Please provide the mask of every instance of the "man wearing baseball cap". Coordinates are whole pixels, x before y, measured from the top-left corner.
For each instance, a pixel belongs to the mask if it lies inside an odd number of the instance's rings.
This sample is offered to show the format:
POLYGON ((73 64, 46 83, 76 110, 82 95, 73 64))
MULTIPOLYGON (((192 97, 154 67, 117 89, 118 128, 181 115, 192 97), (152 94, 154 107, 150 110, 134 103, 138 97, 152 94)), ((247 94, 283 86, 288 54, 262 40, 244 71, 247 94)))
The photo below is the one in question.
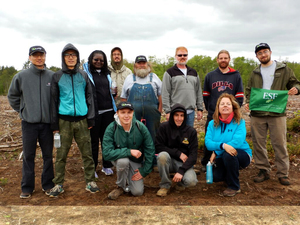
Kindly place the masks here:
POLYGON ((21 185, 22 192, 19 198, 30 198, 35 189, 35 160, 37 141, 38 141, 41 148, 43 159, 43 168, 41 184, 44 192, 49 196, 49 191, 54 185, 52 181, 54 177, 52 156, 53 146, 53 135, 50 126, 50 85, 54 72, 47 69, 45 64, 46 56, 46 50, 41 46, 32 46, 29 50, 29 59, 31 63, 30 68, 23 70, 15 75, 12 80, 8 93, 8 99, 11 106, 15 111, 19 112, 22 123, 23 156, 22 180, 21 185))
POLYGON ((156 133, 159 126, 162 108, 162 104, 161 93, 162 82, 156 74, 151 72, 151 69, 147 61, 147 59, 144 55, 140 55, 136 57, 134 68, 134 73, 128 76, 125 80, 121 96, 121 101, 128 101, 132 103, 135 108, 135 113, 136 119, 141 121, 145 124, 149 131, 154 142, 156 133))
MULTIPOLYGON (((286 114, 267 111, 261 111, 251 110, 251 130, 253 145, 255 166, 259 169, 258 175, 254 178, 254 182, 259 183, 264 181, 270 179, 270 172, 271 168, 269 163, 266 145, 266 141, 268 130, 275 155, 275 164, 277 168, 277 172, 276 175, 282 185, 291 185, 288 177, 289 167, 289 158, 286 143, 286 114)), ((283 63, 271 60, 271 56, 272 52, 270 46, 266 43, 261 43, 255 46, 255 54, 261 64, 255 69, 253 71, 248 82, 246 89, 246 102, 245 109, 249 111, 249 104, 250 100, 251 88, 260 88, 270 90, 288 90, 288 95, 294 95, 299 94, 300 87, 300 83, 295 76, 292 70, 283 63)))
POLYGON ((108 194, 108 199, 117 199, 124 191, 129 192, 135 196, 139 196, 143 194, 144 190, 144 185, 143 178, 147 176, 152 171, 152 167, 155 151, 154 145, 148 130, 144 125, 144 124, 137 120, 134 115, 134 107, 132 103, 128 102, 120 102, 117 107, 117 112, 115 115, 115 121, 108 126, 105 132, 103 140, 103 148, 102 152, 105 160, 111 161, 116 168, 117 174, 117 188, 112 191, 108 194))

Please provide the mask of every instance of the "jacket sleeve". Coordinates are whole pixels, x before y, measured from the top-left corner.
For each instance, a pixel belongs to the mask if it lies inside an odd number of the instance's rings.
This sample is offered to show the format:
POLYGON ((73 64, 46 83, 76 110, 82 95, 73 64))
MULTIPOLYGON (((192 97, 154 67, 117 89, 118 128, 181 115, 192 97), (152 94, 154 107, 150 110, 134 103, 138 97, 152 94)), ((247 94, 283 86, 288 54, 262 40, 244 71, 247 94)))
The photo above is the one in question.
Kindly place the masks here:
POLYGON ((58 83, 60 75, 57 73, 55 73, 52 78, 50 91, 51 93, 50 103, 51 107, 50 115, 51 117, 51 128, 53 131, 58 130, 59 130, 58 114, 59 96, 59 90, 58 83))
POLYGON ((209 106, 209 102, 211 93, 209 81, 209 77, 210 76, 206 75, 204 81, 203 97, 203 99, 205 106, 206 110, 208 111, 209 106))
POLYGON ((171 97, 171 93, 172 83, 171 85, 172 80, 171 76, 167 73, 169 72, 165 72, 163 76, 162 89, 162 102, 163 108, 165 112, 166 113, 170 113, 171 109, 171 100, 170 102, 171 97))
POLYGON ((122 148, 115 146, 115 138, 117 134, 118 131, 118 127, 114 128, 115 124, 115 122, 112 122, 106 129, 104 134, 102 146, 104 148, 102 149, 103 159, 107 161, 114 161, 121 158, 127 158, 131 156, 130 149, 126 148, 122 148))
POLYGON ((7 97, 8 97, 9 103, 14 110, 18 112, 20 112, 20 103, 21 99, 20 99, 22 94, 21 93, 19 81, 19 74, 16 74, 13 78, 11 83, 9 89, 7 97))
POLYGON ((218 156, 223 154, 224 150, 222 150, 220 146, 221 146, 222 142, 218 141, 214 141, 213 137, 215 136, 215 132, 216 128, 214 126, 214 120, 211 120, 208 125, 207 130, 205 137, 205 144, 206 148, 210 151, 215 151, 216 155, 218 156))
POLYGON ((182 152, 177 148, 172 148, 168 147, 168 135, 172 135, 170 134, 168 134, 166 129, 165 128, 164 124, 161 124, 157 132, 156 138, 155 141, 155 145, 156 153, 159 153, 164 151, 166 152, 173 158, 179 159, 182 152))
POLYGON ((140 124, 141 132, 143 136, 143 149, 144 159, 143 166, 140 168, 139 169, 140 174, 144 177, 146 177, 152 171, 153 167, 153 162, 155 153, 155 149, 151 135, 146 126, 145 126, 139 122, 140 124))
POLYGON ((250 102, 250 98, 252 83, 252 79, 254 74, 253 70, 248 80, 247 86, 245 90, 246 103, 248 104, 250 102))
POLYGON ((84 77, 86 81, 86 89, 85 93, 86 101, 88 109, 87 118, 88 123, 88 127, 91 127, 95 125, 95 108, 93 92, 93 88, 91 82, 86 73, 87 72, 81 71, 84 73, 84 77))
POLYGON ((197 109, 199 112, 199 110, 203 111, 203 95, 201 85, 200 79, 197 73, 197 79, 196 94, 196 99, 197 97, 196 102, 197 109))
POLYGON ((240 73, 237 80, 237 84, 236 84, 237 86, 235 96, 240 106, 244 105, 243 104, 244 98, 244 92, 242 80, 240 73))
POLYGON ((183 163, 181 167, 179 167, 178 172, 179 173, 182 175, 184 175, 187 170, 193 167, 196 163, 197 159, 198 145, 198 141, 196 129, 195 131, 194 129, 190 136, 189 141, 190 143, 189 148, 189 152, 188 159, 183 163))
POLYGON ((287 68, 289 75, 289 81, 287 85, 287 89, 290 90, 292 87, 296 87, 298 90, 298 96, 300 93, 300 83, 298 79, 296 77, 294 73, 291 68, 287 67, 287 68))

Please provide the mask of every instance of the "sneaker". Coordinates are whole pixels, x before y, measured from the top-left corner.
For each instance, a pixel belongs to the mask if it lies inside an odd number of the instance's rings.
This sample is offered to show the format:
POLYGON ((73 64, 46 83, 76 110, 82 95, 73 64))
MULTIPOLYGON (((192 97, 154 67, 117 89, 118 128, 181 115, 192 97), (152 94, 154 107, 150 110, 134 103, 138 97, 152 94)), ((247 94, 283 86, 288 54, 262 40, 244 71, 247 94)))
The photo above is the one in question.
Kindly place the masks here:
POLYGON ((118 198, 118 197, 124 193, 123 189, 120 187, 119 187, 115 189, 108 194, 108 198, 112 200, 114 200, 118 198))
POLYGON ((280 183, 283 185, 290 185, 289 178, 287 177, 281 177, 279 178, 278 178, 280 183))
POLYGON ((185 186, 182 186, 177 184, 175 187, 176 190, 179 191, 184 191, 185 190, 185 186))
POLYGON ((42 190, 45 194, 49 196, 50 194, 51 189, 46 189, 48 190, 43 189, 42 190))
POLYGON ((257 176, 253 179, 254 182, 259 183, 264 181, 270 179, 270 177, 269 173, 265 170, 264 169, 260 169, 260 171, 257 176))
POLYGON ((63 186, 58 184, 55 186, 50 190, 49 197, 56 197, 60 194, 64 192, 63 186))
POLYGON ((98 179, 98 175, 95 170, 95 178, 98 179))
POLYGON ((104 173, 105 173, 106 177, 107 176, 113 175, 114 172, 113 171, 111 168, 105 168, 103 167, 101 171, 104 173))
POLYGON ((163 197, 167 196, 168 192, 169 194, 170 189, 166 188, 160 188, 156 194, 158 196, 163 197))
POLYGON ((228 197, 232 197, 241 192, 240 188, 239 190, 235 190, 228 188, 223 192, 223 196, 228 197))
POLYGON ((94 181, 87 183, 86 188, 85 189, 90 192, 93 193, 99 192, 100 190, 97 185, 94 181))
POLYGON ((21 200, 22 199, 25 199, 30 198, 32 193, 26 193, 22 192, 20 195, 21 200))

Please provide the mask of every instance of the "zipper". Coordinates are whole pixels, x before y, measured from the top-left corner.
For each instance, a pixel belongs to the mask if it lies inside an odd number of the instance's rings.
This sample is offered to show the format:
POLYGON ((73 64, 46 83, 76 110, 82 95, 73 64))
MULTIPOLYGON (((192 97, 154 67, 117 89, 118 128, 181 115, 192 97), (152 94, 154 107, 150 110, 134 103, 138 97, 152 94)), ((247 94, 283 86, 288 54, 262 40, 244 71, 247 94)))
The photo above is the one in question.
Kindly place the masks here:
POLYGON ((74 111, 74 116, 76 116, 76 110, 75 99, 74 86, 74 82, 73 75, 71 75, 72 83, 72 87, 73 97, 74 111))

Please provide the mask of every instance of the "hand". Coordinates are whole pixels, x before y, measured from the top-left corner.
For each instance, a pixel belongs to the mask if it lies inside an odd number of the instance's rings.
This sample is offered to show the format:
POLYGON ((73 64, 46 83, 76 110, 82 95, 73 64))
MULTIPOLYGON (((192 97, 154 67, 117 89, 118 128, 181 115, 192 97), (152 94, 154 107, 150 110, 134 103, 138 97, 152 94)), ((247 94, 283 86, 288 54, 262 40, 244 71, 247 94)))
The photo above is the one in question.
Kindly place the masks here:
POLYGON ((291 88, 288 92, 288 95, 294 95, 298 94, 298 89, 295 87, 291 88))
POLYGON ((143 177, 140 173, 138 169, 135 170, 136 173, 132 176, 131 180, 136 181, 142 179, 143 179, 143 177))
POLYGON ((224 144, 224 148, 226 152, 232 156, 237 156, 238 153, 237 153, 236 149, 229 145, 228 144, 224 144))
POLYGON ((189 158, 183 153, 181 153, 180 158, 184 164, 184 162, 189 158))
POLYGON ((173 178, 173 181, 176 182, 180 182, 182 179, 183 177, 184 176, 179 173, 176 173, 173 178))
POLYGON ((202 119, 203 115, 203 112, 201 111, 197 111, 197 119, 198 121, 202 119))
POLYGON ((167 113, 166 116, 167 121, 169 121, 170 113, 167 113))
POLYGON ((59 133, 59 130, 57 130, 53 131, 54 135, 56 133, 59 133))
POLYGON ((130 151, 132 156, 136 158, 139 158, 142 154, 139 150, 131 149, 130 151))
POLYGON ((213 163, 216 157, 216 156, 215 152, 213 152, 210 158, 210 162, 213 163))
POLYGON ((91 127, 88 127, 88 130, 92 129, 92 125, 91 127))
POLYGON ((249 112, 249 104, 248 103, 244 105, 245 110, 248 112, 249 112))

